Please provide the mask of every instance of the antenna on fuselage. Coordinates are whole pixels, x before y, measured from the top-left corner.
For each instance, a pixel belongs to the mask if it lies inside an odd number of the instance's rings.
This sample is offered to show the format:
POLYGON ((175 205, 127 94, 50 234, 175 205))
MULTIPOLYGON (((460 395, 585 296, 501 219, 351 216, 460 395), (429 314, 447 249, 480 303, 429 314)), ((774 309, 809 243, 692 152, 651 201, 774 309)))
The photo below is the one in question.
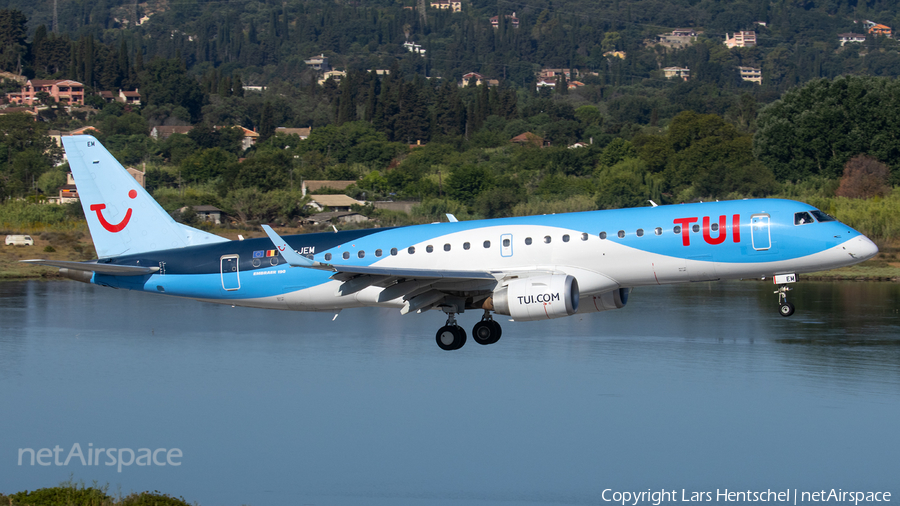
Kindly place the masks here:
POLYGON ((648 201, 651 205, 653 207, 658 207, 658 203, 657 205, 653 200, 648 200, 648 201))

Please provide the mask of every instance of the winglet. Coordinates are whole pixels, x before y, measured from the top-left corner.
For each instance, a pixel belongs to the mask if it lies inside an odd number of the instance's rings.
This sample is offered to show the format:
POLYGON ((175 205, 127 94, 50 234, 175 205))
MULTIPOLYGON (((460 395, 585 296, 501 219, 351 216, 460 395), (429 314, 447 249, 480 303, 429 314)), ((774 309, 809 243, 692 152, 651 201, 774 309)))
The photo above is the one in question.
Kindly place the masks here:
POLYGON ((321 267, 324 265, 302 256, 296 252, 268 225, 261 225, 266 233, 288 264, 294 267, 321 267))

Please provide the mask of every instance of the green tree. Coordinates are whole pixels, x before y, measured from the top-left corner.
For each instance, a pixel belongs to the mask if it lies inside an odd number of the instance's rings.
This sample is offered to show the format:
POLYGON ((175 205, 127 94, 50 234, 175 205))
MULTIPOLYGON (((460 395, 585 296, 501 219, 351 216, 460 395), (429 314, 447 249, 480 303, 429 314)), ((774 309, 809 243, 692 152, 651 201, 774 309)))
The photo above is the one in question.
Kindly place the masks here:
POLYGON ((758 128, 753 140, 754 155, 772 169, 779 180, 794 181, 813 175, 821 175, 832 178, 840 176, 847 161, 858 154, 868 154, 893 167, 900 167, 900 140, 895 133, 900 130, 900 82, 890 78, 848 75, 832 79, 820 79, 789 91, 779 100, 763 108, 757 120, 758 128))

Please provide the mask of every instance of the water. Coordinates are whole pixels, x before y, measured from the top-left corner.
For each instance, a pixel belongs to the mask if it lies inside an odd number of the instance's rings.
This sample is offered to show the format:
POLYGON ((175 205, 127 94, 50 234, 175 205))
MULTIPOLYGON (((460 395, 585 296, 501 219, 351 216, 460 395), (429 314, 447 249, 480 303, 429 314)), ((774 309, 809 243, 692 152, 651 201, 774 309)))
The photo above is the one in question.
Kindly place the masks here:
MULTIPOLYGON (((235 308, 67 282, 0 282, 0 493, 54 486, 68 478, 109 485, 112 492, 159 490, 203 505, 350 504, 597 504, 613 491, 680 490, 687 492, 725 490, 851 490, 900 492, 900 415, 900 287, 894 284, 801 282, 790 295, 798 311, 791 319, 777 316, 772 285, 746 282, 710 283, 637 289, 623 310, 542 322, 504 323, 501 342, 484 348, 471 341, 457 353, 438 350, 433 335, 444 319, 439 313, 403 316, 393 310, 346 310, 332 323, 332 314, 283 312, 235 308), (18 465, 19 450, 61 447, 63 461, 75 442, 83 448, 180 449, 180 465, 125 466, 84 466, 75 458, 67 465, 18 465)), ((468 330, 478 317, 466 312, 459 320, 468 330)))

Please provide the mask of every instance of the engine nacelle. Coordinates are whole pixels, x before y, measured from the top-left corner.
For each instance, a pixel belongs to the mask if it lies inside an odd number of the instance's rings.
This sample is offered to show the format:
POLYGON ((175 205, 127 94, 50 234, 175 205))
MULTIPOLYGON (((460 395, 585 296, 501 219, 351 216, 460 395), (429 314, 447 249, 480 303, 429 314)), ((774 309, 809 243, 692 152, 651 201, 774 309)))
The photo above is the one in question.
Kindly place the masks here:
POLYGON ((492 297, 493 310, 497 313, 510 316, 517 321, 524 321, 556 318, 573 315, 577 312, 579 304, 579 292, 577 280, 572 275, 554 274, 512 280, 505 286, 495 291, 492 297))
POLYGON ((599 312, 604 311, 623 308, 627 303, 630 292, 630 288, 620 288, 600 294, 594 294, 585 296, 579 309, 579 313, 599 312))

